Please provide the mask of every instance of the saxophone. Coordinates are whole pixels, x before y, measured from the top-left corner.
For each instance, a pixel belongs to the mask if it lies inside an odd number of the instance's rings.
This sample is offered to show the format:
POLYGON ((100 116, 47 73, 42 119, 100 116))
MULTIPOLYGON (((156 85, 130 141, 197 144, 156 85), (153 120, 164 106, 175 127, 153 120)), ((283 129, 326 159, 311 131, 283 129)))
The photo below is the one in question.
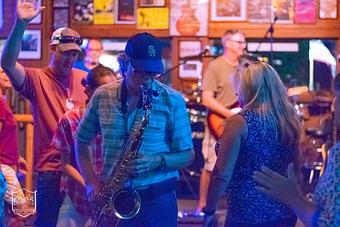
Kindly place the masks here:
POLYGON ((138 151, 143 139, 143 134, 144 130, 147 125, 152 106, 151 104, 152 98, 152 91, 145 85, 141 85, 143 111, 144 109, 144 115, 138 127, 132 129, 123 144, 121 151, 120 157, 108 179, 94 200, 92 211, 92 216, 90 219, 91 226, 117 226, 121 218, 122 219, 131 219, 140 211, 141 201, 139 194, 133 187, 132 181, 129 178, 129 174, 127 170, 130 161, 137 157, 138 151))

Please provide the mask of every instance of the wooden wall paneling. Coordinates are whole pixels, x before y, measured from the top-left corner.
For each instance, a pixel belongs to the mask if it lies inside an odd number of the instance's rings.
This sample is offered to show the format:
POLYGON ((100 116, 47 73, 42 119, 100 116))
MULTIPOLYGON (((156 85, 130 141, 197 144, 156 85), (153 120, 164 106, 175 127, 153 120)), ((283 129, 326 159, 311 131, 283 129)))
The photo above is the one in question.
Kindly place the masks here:
MULTIPOLYGON (((25 189, 30 190, 28 191, 33 191, 33 164, 34 160, 33 143, 33 120, 32 115, 26 114, 15 114, 14 117, 18 124, 24 123, 25 125, 25 139, 24 139, 26 144, 25 149, 25 153, 24 157, 27 162, 28 166, 28 170, 26 175, 25 176, 25 189)), ((19 143, 23 143, 23 141, 19 141, 19 143)))

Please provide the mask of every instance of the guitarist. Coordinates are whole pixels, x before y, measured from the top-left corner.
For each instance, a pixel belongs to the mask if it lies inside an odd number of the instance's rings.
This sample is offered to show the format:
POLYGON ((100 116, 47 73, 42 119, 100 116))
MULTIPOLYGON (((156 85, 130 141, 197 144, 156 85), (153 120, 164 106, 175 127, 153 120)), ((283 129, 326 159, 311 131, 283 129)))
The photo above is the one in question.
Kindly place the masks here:
MULTIPOLYGON (((224 54, 211 62, 209 64, 203 78, 202 97, 203 104, 209 109, 210 115, 212 112, 223 119, 231 116, 234 114, 230 109, 233 104, 237 102, 237 98, 234 86, 233 85, 233 76, 239 63, 241 55, 243 54, 246 47, 245 36, 244 34, 237 30, 227 30, 224 34, 221 39, 224 50, 224 54)), ((197 214, 201 212, 206 203, 207 192, 212 171, 216 161, 215 147, 216 137, 211 132, 210 127, 206 124, 204 139, 202 143, 202 152, 205 163, 200 176, 199 199, 196 211, 197 214)))

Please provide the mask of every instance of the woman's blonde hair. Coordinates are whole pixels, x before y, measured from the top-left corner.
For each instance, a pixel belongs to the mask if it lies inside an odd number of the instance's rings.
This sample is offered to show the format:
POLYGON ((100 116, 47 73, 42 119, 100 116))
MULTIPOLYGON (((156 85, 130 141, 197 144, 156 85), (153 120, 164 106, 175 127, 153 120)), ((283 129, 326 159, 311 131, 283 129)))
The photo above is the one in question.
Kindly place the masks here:
POLYGON ((294 163, 298 164, 301 133, 301 123, 297 114, 293 106, 289 101, 287 91, 282 82, 277 72, 268 64, 264 62, 245 62, 238 70, 235 77, 235 85, 237 89, 240 102, 243 104, 243 112, 251 109, 259 113, 262 113, 266 116, 272 116, 275 122, 274 123, 277 127, 276 135, 280 136, 282 143, 287 145, 295 151, 290 158, 294 163))

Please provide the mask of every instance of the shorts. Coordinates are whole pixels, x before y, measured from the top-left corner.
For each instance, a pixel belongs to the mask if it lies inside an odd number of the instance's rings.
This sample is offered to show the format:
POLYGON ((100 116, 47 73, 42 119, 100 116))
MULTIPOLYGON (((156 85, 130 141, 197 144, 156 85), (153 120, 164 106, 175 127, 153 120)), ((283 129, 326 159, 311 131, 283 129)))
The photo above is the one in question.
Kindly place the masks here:
POLYGON ((216 162, 217 158, 215 150, 216 139, 215 138, 211 133, 208 126, 206 126, 205 129, 204 138, 202 142, 202 153, 204 160, 204 165, 203 169, 207 171, 212 171, 216 162))
MULTIPOLYGON (((17 178, 15 170, 11 167, 7 165, 3 164, 1 164, 1 169, 4 176, 6 180, 7 184, 7 190, 6 190, 4 198, 7 203, 12 204, 12 193, 16 192, 16 197, 19 198, 25 198, 25 196, 21 187, 20 183, 17 178)), ((18 199, 20 200, 16 200, 16 204, 18 204, 18 205, 26 203, 27 202, 23 199, 18 199)))

